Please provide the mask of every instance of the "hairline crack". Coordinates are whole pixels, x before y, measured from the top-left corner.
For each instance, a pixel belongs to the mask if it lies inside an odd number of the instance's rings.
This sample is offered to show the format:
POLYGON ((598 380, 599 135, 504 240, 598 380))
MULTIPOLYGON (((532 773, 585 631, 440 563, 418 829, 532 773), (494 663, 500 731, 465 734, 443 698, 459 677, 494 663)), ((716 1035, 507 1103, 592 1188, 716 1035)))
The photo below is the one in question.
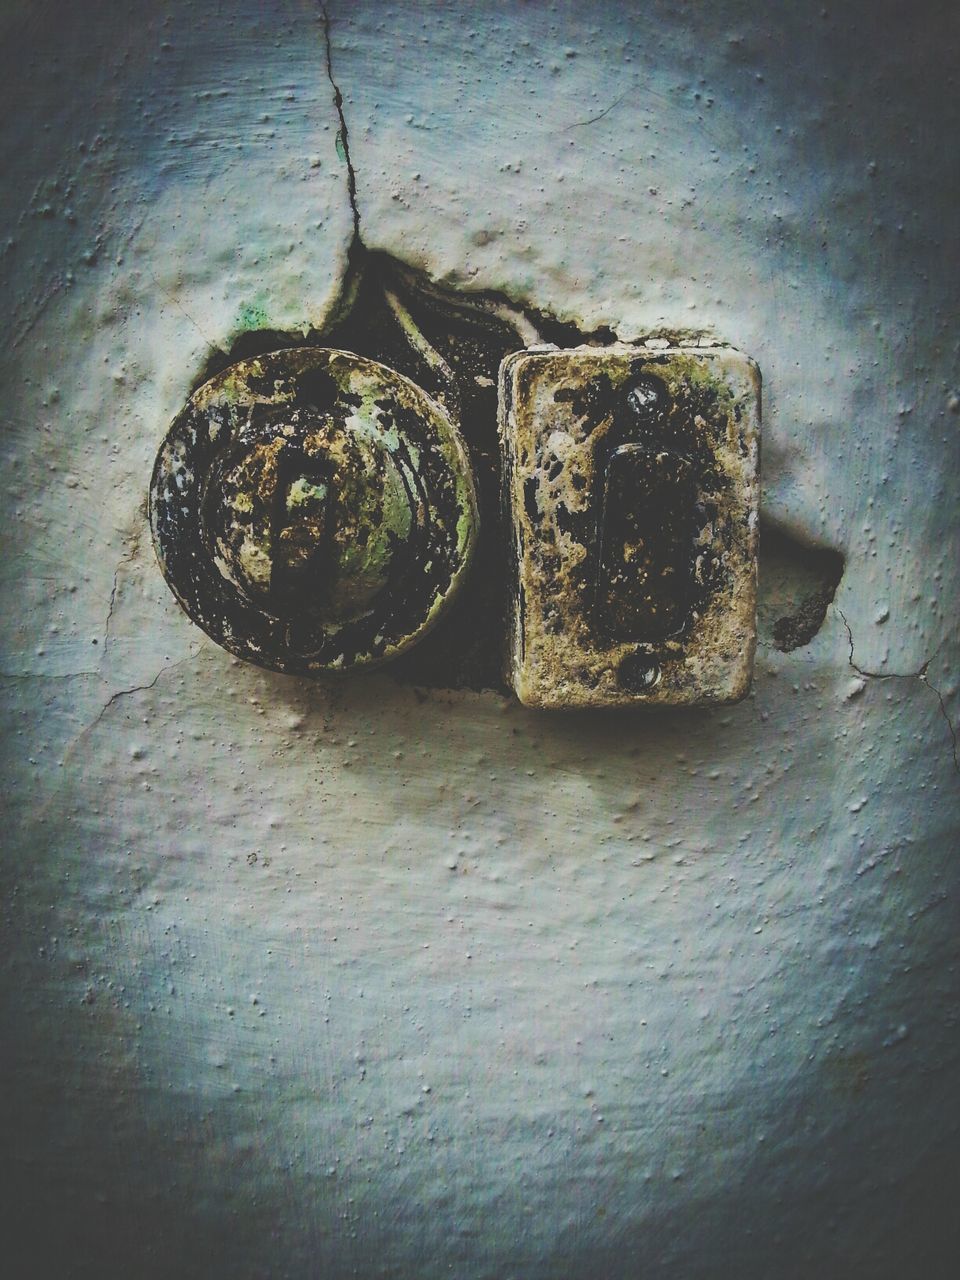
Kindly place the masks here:
POLYGON ((960 774, 960 739, 947 710, 945 700, 939 688, 930 681, 928 671, 933 658, 929 658, 914 672, 873 672, 859 666, 854 659, 854 641, 851 627, 844 613, 838 606, 834 605, 847 633, 849 648, 849 666, 862 678, 880 680, 917 680, 931 690, 937 699, 941 716, 946 724, 951 741, 953 764, 956 771, 960 774))
POLYGON ((338 139, 342 147, 344 159, 347 166, 347 176, 348 196, 352 213, 354 237, 351 253, 362 247, 362 238, 360 228, 360 214, 357 199, 357 188, 356 173, 352 163, 349 145, 349 132, 345 117, 343 95, 333 73, 331 23, 326 0, 318 0, 318 4, 323 28, 325 48, 326 72, 333 91, 333 100, 339 117, 339 126, 338 139))

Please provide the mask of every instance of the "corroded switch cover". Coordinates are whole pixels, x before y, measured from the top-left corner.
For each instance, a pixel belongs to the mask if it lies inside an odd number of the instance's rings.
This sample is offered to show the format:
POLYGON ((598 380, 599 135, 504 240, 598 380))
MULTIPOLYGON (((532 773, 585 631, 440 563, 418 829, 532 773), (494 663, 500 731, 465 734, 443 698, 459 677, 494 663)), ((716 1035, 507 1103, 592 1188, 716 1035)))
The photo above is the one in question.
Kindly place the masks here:
POLYGON ((527 350, 505 359, 500 372, 500 422, 505 461, 505 493, 515 564, 507 674, 522 703, 540 707, 587 707, 637 704, 714 704, 739 700, 749 689, 755 648, 760 380, 755 363, 733 349, 650 343, 646 345, 527 350))

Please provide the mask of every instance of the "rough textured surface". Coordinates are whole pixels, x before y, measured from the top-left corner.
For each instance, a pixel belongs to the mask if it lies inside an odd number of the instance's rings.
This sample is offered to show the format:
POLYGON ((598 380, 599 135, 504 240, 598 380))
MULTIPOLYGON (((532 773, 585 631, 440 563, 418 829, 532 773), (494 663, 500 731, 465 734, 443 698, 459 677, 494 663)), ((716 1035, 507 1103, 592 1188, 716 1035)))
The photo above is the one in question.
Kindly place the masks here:
POLYGON ((510 620, 512 682, 524 705, 556 708, 629 705, 636 701, 675 705, 737 702, 749 689, 756 643, 756 600, 760 375, 746 358, 731 350, 673 347, 655 340, 650 350, 621 345, 517 354, 504 365, 501 377, 501 418, 516 577, 510 620))
POLYGON ((417 692, 376 674, 333 691, 235 663, 187 622, 155 569, 144 500, 155 450, 212 354, 247 328, 314 325, 334 299, 354 227, 320 20, 305 2, 118 4, 4 6, 3 227, 3 608, 0 614, 6 795, 3 886, 5 1257, 13 1275, 296 1277, 762 1278, 952 1276, 957 1239, 957 770, 947 718, 958 723, 956 250, 957 18, 954 5, 865 3, 462 6, 331 3, 332 70, 342 91, 364 239, 445 278, 506 290, 590 325, 703 325, 756 359, 765 376, 763 513, 789 536, 845 555, 845 573, 816 637, 788 654, 761 643, 753 695, 725 711, 547 717, 490 694, 417 692))

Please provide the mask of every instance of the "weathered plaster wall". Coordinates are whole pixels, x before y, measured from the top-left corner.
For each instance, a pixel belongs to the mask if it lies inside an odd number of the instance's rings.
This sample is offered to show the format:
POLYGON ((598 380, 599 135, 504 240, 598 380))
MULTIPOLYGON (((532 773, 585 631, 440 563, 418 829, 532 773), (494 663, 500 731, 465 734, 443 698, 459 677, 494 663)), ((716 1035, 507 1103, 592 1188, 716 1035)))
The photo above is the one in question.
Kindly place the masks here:
POLYGON ((4 272, 2 697, 7 805, 2 876, 7 1245, 16 1275, 526 1277, 864 1277, 947 1274, 957 1165, 957 760, 957 534, 957 18, 950 4, 439 4, 331 3, 333 76, 342 89, 363 239, 461 285, 494 288, 627 336, 660 324, 704 324, 757 359, 765 375, 765 519, 844 552, 847 569, 824 628, 810 645, 785 655, 763 646, 752 697, 726 712, 624 716, 535 714, 493 694, 418 693, 379 675, 330 689, 239 666, 186 622, 159 577, 146 534, 144 496, 156 445, 210 353, 246 328, 315 324, 333 301, 354 225, 318 9, 305 0, 151 5, 5 5, 2 242, 4 272))

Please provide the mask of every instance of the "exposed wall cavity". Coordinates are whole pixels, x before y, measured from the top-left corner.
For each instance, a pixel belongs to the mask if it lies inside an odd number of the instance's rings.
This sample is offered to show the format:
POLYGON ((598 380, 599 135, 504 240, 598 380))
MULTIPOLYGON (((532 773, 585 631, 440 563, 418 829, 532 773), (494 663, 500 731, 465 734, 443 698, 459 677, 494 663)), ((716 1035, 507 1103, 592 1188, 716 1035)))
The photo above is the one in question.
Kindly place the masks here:
POLYGON ((828 607, 833 601, 843 575, 844 559, 840 552, 827 547, 815 547, 800 541, 768 521, 762 528, 758 607, 758 624, 761 639, 773 644, 780 652, 787 653, 810 644, 823 625, 828 607))

